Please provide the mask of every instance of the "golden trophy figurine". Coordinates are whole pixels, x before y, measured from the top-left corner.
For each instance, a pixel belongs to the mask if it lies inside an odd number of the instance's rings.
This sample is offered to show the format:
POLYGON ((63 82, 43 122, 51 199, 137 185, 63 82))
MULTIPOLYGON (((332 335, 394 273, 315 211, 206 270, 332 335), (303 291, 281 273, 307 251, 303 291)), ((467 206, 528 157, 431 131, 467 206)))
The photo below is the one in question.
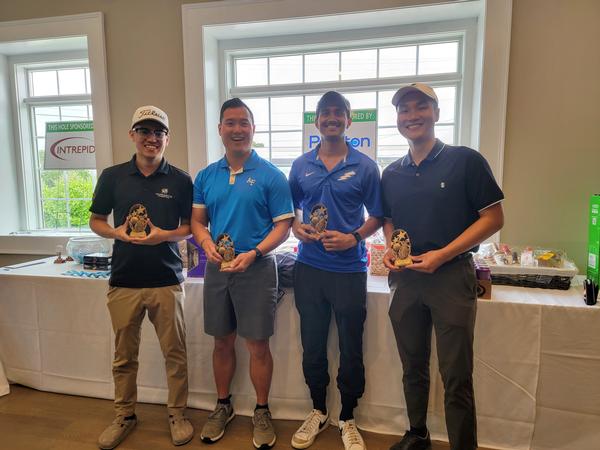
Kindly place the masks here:
POLYGON ((223 259, 220 268, 221 270, 230 266, 235 257, 235 250, 233 241, 228 234, 225 233, 218 236, 216 243, 217 250, 223 259))
POLYGON ((394 266, 398 268, 405 267, 412 264, 412 260, 410 256, 411 250, 411 244, 410 239, 407 232, 401 229, 398 229, 393 231, 391 238, 391 248, 394 255, 394 266))
POLYGON ((324 204, 318 203, 312 207, 310 215, 310 223, 316 231, 317 234, 320 235, 325 231, 328 221, 328 213, 327 208, 324 204))
POLYGON ((147 211, 146 207, 141 204, 134 204, 130 209, 127 219, 128 228, 130 231, 129 236, 133 238, 144 238, 147 236, 146 229, 149 220, 147 211))

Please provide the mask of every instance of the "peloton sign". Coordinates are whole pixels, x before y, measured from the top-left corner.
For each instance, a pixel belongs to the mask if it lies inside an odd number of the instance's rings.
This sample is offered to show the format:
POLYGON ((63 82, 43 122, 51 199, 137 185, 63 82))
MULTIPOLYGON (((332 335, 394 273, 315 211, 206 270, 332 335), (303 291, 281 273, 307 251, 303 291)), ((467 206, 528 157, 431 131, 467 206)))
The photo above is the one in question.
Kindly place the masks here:
POLYGON ((93 133, 93 121, 73 121, 69 122, 46 122, 44 169, 95 169, 96 167, 94 138, 93 133))
MULTIPOLYGON (((364 153, 375 161, 376 155, 377 123, 377 109, 352 110, 352 123, 346 132, 346 141, 355 148, 364 153)), ((303 123, 303 146, 304 152, 313 150, 319 143, 321 138, 318 130, 315 125, 316 112, 304 112, 303 123)))

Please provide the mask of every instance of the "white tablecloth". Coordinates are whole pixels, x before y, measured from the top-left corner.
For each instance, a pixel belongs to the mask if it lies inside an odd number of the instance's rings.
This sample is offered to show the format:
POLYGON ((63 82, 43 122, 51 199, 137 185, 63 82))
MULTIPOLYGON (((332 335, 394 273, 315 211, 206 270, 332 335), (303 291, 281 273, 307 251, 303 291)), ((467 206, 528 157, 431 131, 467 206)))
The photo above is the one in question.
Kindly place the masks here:
MULTIPOLYGON (((475 344, 475 385, 480 445, 500 449, 597 449, 600 439, 600 307, 587 307, 583 302, 580 288, 562 291, 494 286, 491 301, 479 300, 475 344)), ((44 264, 13 270, 0 270, 0 357, 9 380, 42 390, 113 399, 111 368, 113 337, 106 305, 107 280, 74 278, 59 275, 75 266, 52 264, 50 259, 44 264)), ((369 280, 368 311, 364 342, 367 386, 357 410, 357 423, 364 429, 385 433, 401 434, 408 427, 401 381, 402 371, 387 313, 389 298, 386 279, 372 276, 369 280)), ((298 317, 291 292, 287 292, 278 309, 275 335, 271 340, 275 368, 270 403, 275 418, 301 419, 312 406, 302 375, 298 317)), ((211 358, 213 339, 203 334, 202 279, 187 280, 185 309, 189 366, 190 406, 212 410, 215 398, 211 358)), ((163 360, 152 326, 146 320, 143 328, 138 380, 140 401, 164 403, 167 395, 163 360)), ((248 357, 242 342, 238 342, 238 368, 232 388, 236 409, 242 414, 250 414, 256 401, 247 372, 248 357)), ((428 424, 435 439, 446 439, 443 410, 443 387, 437 371, 437 358, 432 357, 432 384, 428 424)), ((334 382, 337 371, 337 338, 333 324, 329 347, 332 381, 329 393, 329 406, 335 418, 339 410, 339 396, 334 382)))

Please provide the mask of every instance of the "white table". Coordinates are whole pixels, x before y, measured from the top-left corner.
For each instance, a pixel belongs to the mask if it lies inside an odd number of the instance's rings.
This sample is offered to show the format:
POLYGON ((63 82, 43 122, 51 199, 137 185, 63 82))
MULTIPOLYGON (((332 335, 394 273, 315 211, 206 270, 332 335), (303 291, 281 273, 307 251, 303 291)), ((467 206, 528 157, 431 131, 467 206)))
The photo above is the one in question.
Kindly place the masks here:
MULTIPOLYGON (((479 300, 475 346, 475 384, 480 445, 500 449, 597 449, 600 441, 600 307, 587 307, 583 302, 580 288, 562 291, 493 286, 493 300, 479 300)), ((9 380, 41 390, 113 399, 111 368, 113 337, 106 305, 107 280, 73 278, 59 275, 75 266, 52 264, 49 258, 44 264, 8 271, 0 269, 0 357, 9 380)), ((389 299, 386 278, 370 277, 369 282, 368 311, 364 342, 367 386, 357 412, 357 423, 364 429, 384 433, 400 434, 408 427, 401 381, 402 370, 387 312, 389 299)), ((274 357, 274 373, 270 402, 275 418, 301 419, 312 406, 302 375, 298 315, 293 304, 293 292, 288 292, 278 308, 275 335, 270 341, 274 357)), ((212 339, 203 333, 202 279, 188 279, 185 286, 187 296, 185 306, 189 366, 190 406, 212 410, 215 398, 211 359, 212 339)), ((144 321, 138 380, 140 402, 165 403, 167 395, 163 359, 152 326, 144 321)), ((237 410, 242 414, 250 414, 256 401, 247 372, 248 358, 242 342, 238 342, 238 370, 233 382, 233 395, 237 410)), ((439 375, 433 375, 431 390, 429 424, 434 439, 446 439, 443 410, 443 389, 439 375)), ((336 362, 331 367, 332 381, 328 403, 334 418, 339 411, 339 395, 335 386, 336 362)), ((329 344, 330 361, 337 361, 337 340, 334 333, 329 344)), ((437 360, 432 357, 432 371, 437 374, 437 360)))

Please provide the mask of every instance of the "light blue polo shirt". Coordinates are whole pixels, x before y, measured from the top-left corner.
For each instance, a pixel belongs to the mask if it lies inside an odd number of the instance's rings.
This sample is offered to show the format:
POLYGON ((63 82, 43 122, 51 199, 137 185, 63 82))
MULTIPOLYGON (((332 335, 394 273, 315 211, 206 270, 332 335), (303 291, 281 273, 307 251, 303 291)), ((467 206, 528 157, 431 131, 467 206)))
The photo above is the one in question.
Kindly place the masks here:
POLYGON ((274 165, 260 157, 253 149, 242 169, 237 172, 232 172, 225 157, 200 171, 196 177, 194 187, 193 208, 207 208, 211 235, 214 241, 222 233, 228 233, 233 240, 236 253, 247 252, 256 247, 271 231, 275 222, 293 217, 293 208, 289 186, 283 173, 274 165))
MULTIPOLYGON (((365 222, 364 207, 370 216, 383 217, 379 170, 375 162, 348 144, 348 152, 347 157, 329 172, 320 159, 318 153, 320 146, 296 159, 292 166, 289 179, 295 209, 302 210, 304 223, 309 223, 311 208, 318 203, 324 204, 328 210, 328 223, 326 229, 339 231, 343 233, 350 233, 361 227, 365 222)), ((358 245, 343 251, 326 251, 321 242, 299 244, 298 261, 323 270, 335 272, 365 272, 367 268, 367 253, 364 241, 358 245)))

